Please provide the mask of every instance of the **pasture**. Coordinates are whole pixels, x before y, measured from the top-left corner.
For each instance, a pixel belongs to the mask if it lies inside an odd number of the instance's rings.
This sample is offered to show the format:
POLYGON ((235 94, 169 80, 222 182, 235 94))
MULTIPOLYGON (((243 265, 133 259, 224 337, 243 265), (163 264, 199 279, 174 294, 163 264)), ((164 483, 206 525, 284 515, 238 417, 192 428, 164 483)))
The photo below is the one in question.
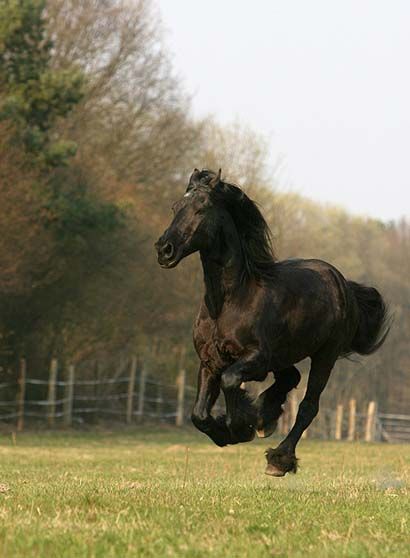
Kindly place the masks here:
POLYGON ((219 449, 200 434, 189 430, 127 430, 120 434, 112 432, 90 433, 24 433, 14 438, 3 433, 0 438, 0 555, 6 557, 40 556, 52 557, 206 557, 374 557, 385 556, 402 558, 410 555, 410 445, 399 445, 302 441, 299 448, 300 468, 298 474, 277 479, 264 476, 265 461, 263 451, 271 440, 219 449))

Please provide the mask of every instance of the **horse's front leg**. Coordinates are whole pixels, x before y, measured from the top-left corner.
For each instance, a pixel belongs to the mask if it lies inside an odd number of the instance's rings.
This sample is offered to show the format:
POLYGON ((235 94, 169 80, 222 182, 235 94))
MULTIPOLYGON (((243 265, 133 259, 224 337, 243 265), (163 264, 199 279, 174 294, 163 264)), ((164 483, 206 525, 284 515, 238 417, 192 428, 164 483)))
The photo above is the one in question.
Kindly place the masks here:
POLYGON ((245 390, 239 387, 231 389, 224 389, 224 393, 226 404, 226 423, 232 435, 233 440, 231 443, 249 442, 255 437, 255 430, 258 418, 256 406, 245 390))
POLYGON ((221 380, 221 386, 224 392, 231 389, 238 389, 242 382, 253 381, 263 381, 270 370, 265 360, 259 352, 255 352, 243 358, 238 360, 230 366, 222 373, 221 380))
POLYGON ((196 428, 208 435, 217 445, 222 447, 232 442, 232 436, 226 424, 225 416, 217 419, 211 416, 211 411, 217 399, 220 392, 220 376, 213 373, 202 363, 199 370, 197 395, 192 414, 191 419, 196 428))

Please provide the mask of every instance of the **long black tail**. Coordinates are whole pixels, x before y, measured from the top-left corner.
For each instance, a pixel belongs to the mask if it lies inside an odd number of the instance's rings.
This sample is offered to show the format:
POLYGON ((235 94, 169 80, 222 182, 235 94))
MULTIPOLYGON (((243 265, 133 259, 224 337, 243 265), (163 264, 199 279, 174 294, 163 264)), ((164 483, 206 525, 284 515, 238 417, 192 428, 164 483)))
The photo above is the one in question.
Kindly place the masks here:
POLYGON ((384 342, 390 330, 390 321, 387 306, 380 293, 374 288, 365 286, 352 281, 348 281, 348 286, 353 292, 357 301, 360 313, 359 324, 351 345, 351 350, 362 355, 370 355, 380 348, 384 342))

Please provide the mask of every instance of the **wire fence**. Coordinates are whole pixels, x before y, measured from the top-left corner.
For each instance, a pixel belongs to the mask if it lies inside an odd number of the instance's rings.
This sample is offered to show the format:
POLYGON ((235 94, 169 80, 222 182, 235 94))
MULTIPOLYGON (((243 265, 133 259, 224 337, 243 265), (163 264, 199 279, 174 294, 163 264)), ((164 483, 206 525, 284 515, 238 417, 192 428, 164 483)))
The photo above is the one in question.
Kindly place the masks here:
MULTIPOLYGON (((90 379, 76 378, 75 366, 69 366, 61 380, 57 359, 52 359, 48 379, 27 378, 25 359, 21 359, 18 380, 0 383, 0 423, 15 424, 20 431, 28 425, 44 423, 51 427, 64 426, 68 427, 104 420, 140 424, 146 421, 173 423, 180 427, 187 422, 195 400, 196 388, 187 384, 185 371, 182 367, 176 375, 175 382, 159 382, 150 375, 144 363, 138 364, 136 357, 132 357, 122 373, 113 377, 90 379)), ((370 400, 364 412, 358 412, 355 399, 351 399, 347 405, 337 404, 335 409, 321 408, 320 413, 304 435, 314 438, 352 441, 360 439, 367 441, 380 440, 391 442, 410 442, 410 415, 399 415, 378 413, 376 402, 370 400)), ((297 392, 293 390, 284 406, 284 412, 279 420, 278 431, 284 436, 295 422, 299 402, 297 392)), ((218 399, 215 410, 216 415, 224 412, 224 403, 218 399)))
POLYGON ((194 402, 196 390, 185 382, 185 371, 181 368, 174 383, 159 382, 150 376, 144 366, 137 368, 137 359, 132 357, 126 375, 110 378, 84 379, 76 378, 74 366, 69 366, 64 379, 58 379, 58 364, 55 359, 51 362, 49 379, 28 378, 26 372, 26 365, 23 359, 20 364, 20 371, 18 380, 0 383, 0 422, 8 422, 17 421, 17 426, 20 431, 28 424, 37 421, 45 422, 50 426, 64 425, 69 426, 109 418, 130 423, 135 422, 139 423, 149 419, 165 422, 174 422, 181 426, 187 419, 194 402))

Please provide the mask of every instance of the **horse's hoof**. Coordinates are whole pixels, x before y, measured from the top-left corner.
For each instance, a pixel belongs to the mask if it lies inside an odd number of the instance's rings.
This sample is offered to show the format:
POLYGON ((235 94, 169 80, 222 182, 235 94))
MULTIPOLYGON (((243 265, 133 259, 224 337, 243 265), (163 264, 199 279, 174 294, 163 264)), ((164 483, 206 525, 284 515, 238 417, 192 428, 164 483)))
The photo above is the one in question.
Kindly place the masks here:
MULTIPOLYGON (((275 470, 281 471, 283 473, 282 476, 288 472, 296 473, 298 464, 298 461, 296 457, 293 453, 286 453, 283 449, 279 448, 273 449, 269 448, 265 453, 268 465, 267 466, 268 468, 271 467, 275 470)), ((275 474, 273 473, 267 473, 270 474, 275 474)))
POLYGON ((277 425, 277 421, 275 421, 269 425, 261 427, 262 428, 257 429, 257 436, 260 438, 266 438, 272 435, 276 429, 277 425))
POLYGON ((287 471, 284 471, 271 464, 268 464, 265 471, 265 474, 271 476, 277 477, 281 477, 285 476, 286 472, 287 471))

